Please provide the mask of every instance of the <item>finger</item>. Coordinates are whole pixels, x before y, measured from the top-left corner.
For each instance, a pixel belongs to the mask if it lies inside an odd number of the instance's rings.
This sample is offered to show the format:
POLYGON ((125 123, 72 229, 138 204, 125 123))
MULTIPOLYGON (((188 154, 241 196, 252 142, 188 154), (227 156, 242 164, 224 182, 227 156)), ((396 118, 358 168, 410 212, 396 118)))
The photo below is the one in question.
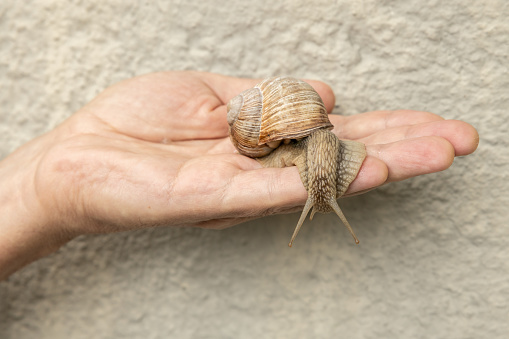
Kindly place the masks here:
POLYGON ((354 195, 368 191, 374 188, 382 185, 387 182, 389 171, 388 167, 383 161, 376 157, 368 155, 364 161, 355 180, 351 183, 345 195, 345 197, 354 195))
POLYGON ((281 209, 303 205, 307 197, 307 193, 301 181, 300 176, 296 167, 288 167, 284 168, 263 168, 239 172, 230 182, 224 196, 221 206, 228 209, 223 212, 228 215, 248 217, 267 215, 269 210, 276 214, 280 208, 281 209))
POLYGON ((435 136, 431 136, 399 141, 393 143, 378 145, 369 145, 367 148, 368 155, 375 157, 384 162, 388 168, 388 175, 387 182, 399 181, 415 176, 437 172, 444 170, 451 166, 454 159, 455 153, 454 148, 449 141, 443 138, 435 136))
MULTIPOLYGON (((220 205, 222 210, 220 215, 226 216, 248 218, 284 212, 303 205, 307 197, 307 193, 302 183, 296 167, 278 168, 256 168, 253 161, 244 157, 230 157, 233 162, 246 159, 245 163, 235 163, 240 169, 236 175, 232 178, 223 192, 220 205)), ((454 149, 448 141, 439 137, 422 137, 380 145, 372 145, 368 147, 368 156, 364 162, 357 177, 350 186, 347 195, 351 195, 368 190, 388 182, 401 180, 418 175, 440 171, 449 167, 454 157, 454 149)))
MULTIPOLYGON (((288 213, 301 209, 307 198, 307 193, 302 183, 300 176, 296 167, 276 168, 262 168, 254 170, 244 166, 245 171, 239 172, 230 183, 223 200, 221 206, 228 209, 223 212, 227 215, 250 217, 261 216, 282 213, 288 213)), ((388 169, 384 162, 375 157, 367 157, 362 166, 357 177, 346 192, 346 196, 352 195, 359 191, 368 190, 383 184, 387 181, 388 169)))
MULTIPOLYGON (((358 175, 349 187, 346 196, 369 190, 388 182, 398 181, 419 175, 437 172, 447 169, 452 164, 455 154, 454 149, 450 142, 443 138, 434 136, 404 140, 380 145, 371 145, 367 147, 368 155, 361 168, 358 175)), ((294 166, 280 169, 264 168, 240 172, 230 183, 223 206, 230 206, 231 210, 225 212, 238 216, 241 215, 246 216, 265 215, 268 209, 275 213, 293 206, 302 206, 306 200, 307 193, 302 184, 297 170, 294 166)))
MULTIPOLYGON (((227 104, 229 100, 245 90, 253 87, 261 81, 261 79, 240 78, 232 77, 211 73, 199 73, 205 83, 214 91, 223 104, 227 104)), ((331 112, 334 107, 335 101, 335 97, 331 88, 326 84, 320 81, 312 80, 303 80, 308 83, 315 89, 322 99, 328 112, 331 112)))
MULTIPOLYGON (((307 193, 301 181, 300 176, 296 167, 278 168, 256 168, 260 165, 251 159, 239 156, 231 156, 230 160, 239 170, 229 181, 224 189, 221 189, 221 195, 213 199, 220 199, 219 209, 216 215, 228 218, 250 218, 289 211, 296 207, 303 205, 307 198, 307 193)), ((454 157, 454 149, 448 141, 439 137, 422 137, 380 145, 372 145, 368 147, 368 156, 364 162, 357 177, 350 186, 347 195, 351 195, 368 190, 388 182, 401 180, 418 175, 440 171, 449 167, 454 157)))
POLYGON ((395 111, 376 111, 364 113, 346 117, 337 115, 331 115, 330 119, 333 125, 335 126, 333 132, 341 138, 354 140, 366 137, 373 134, 386 129, 435 121, 443 120, 443 118, 433 113, 407 110, 399 110, 395 111))
POLYGON ((444 138, 453 146, 456 156, 466 155, 474 152, 477 147, 479 140, 479 136, 476 130, 470 125, 464 122, 455 120, 440 120, 431 122, 409 125, 387 129, 358 140, 368 145, 393 143, 397 141, 422 137, 429 136, 436 136, 444 138))
POLYGON ((236 217, 222 218, 207 220, 201 222, 189 224, 179 225, 186 227, 197 227, 209 229, 213 229, 220 230, 224 229, 249 221, 265 216, 276 214, 287 214, 302 211, 302 206, 297 206, 293 207, 290 207, 286 209, 280 209, 276 212, 277 211, 266 210, 266 213, 257 216, 247 217, 236 217))

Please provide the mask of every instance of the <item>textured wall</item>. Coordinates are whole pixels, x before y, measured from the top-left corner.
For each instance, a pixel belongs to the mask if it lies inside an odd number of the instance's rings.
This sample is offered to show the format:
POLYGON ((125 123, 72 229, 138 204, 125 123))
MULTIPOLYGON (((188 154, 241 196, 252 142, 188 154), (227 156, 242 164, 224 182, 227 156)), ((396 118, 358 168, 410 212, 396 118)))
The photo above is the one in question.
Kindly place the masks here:
POLYGON ((362 243, 357 247, 334 216, 318 215, 312 224, 306 223, 299 236, 298 246, 290 249, 286 246, 299 214, 266 218, 219 232, 195 229, 153 229, 121 234, 80 237, 49 257, 39 260, 0 284, 0 338, 402 338, 505 338, 509 330, 509 195, 508 109, 509 105, 509 6, 506 0, 467 1, 461 0, 439 1, 404 0, 396 1, 245 1, 224 5, 224 1, 85 1, 72 5, 59 0, 34 2, 5 0, 0 1, 0 157, 58 124, 109 85, 127 77, 166 69, 195 69, 251 77, 281 74, 326 80, 337 93, 336 113, 351 114, 369 110, 406 108, 436 112, 450 119, 462 119, 476 126, 482 141, 475 155, 457 159, 448 171, 385 186, 368 194, 342 201, 342 206, 362 243))

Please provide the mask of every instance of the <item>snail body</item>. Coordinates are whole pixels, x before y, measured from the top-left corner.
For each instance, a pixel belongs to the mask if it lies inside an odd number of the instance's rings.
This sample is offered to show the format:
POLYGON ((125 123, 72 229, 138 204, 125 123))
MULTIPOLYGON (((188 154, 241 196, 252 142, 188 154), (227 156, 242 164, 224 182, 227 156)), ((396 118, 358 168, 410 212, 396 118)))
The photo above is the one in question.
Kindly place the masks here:
POLYGON ((294 78, 279 77, 266 79, 254 87, 239 94, 227 104, 227 118, 230 128, 230 138, 240 154, 255 158, 265 167, 278 167, 297 166, 302 182, 308 193, 308 198, 289 245, 291 247, 307 215, 311 211, 311 220, 316 212, 326 213, 335 212, 349 230, 357 244, 357 238, 337 203, 337 199, 343 195, 357 175, 366 156, 365 145, 356 141, 341 140, 330 131, 333 127, 328 118, 326 109, 321 98, 311 86, 305 82, 294 78))

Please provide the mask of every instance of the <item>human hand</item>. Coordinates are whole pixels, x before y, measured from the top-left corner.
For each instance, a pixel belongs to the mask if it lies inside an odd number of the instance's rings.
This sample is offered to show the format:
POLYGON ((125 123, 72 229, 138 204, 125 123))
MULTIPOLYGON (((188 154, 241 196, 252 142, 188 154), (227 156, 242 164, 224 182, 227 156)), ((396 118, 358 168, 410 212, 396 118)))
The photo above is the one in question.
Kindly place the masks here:
MULTIPOLYGON (((2 232, 15 232, 10 248, 23 252, 16 241, 30 234, 31 240, 22 242, 38 249, 33 257, 38 257, 54 250, 70 239, 80 234, 114 232, 161 225, 222 228, 265 215, 301 210, 307 196, 296 168, 261 168, 257 161, 236 153, 228 137, 228 126, 226 122, 226 103, 243 90, 253 86, 258 80, 232 78, 208 73, 186 72, 166 72, 146 75, 128 80, 109 88, 54 130, 24 146, 0 163, 0 174, 10 182, 11 191, 4 189, 0 197, 12 196, 13 184, 22 185, 22 190, 10 204, 11 210, 31 211, 13 216, 2 232)), ((465 155, 475 151, 479 137, 473 127, 461 121, 447 121, 432 113, 409 111, 377 111, 348 117, 330 115, 335 133, 341 138, 361 141, 366 144, 368 155, 356 179, 350 186, 347 195, 358 194, 386 183, 446 169, 451 165, 455 155, 465 155)), ((330 88, 321 82, 309 81, 321 96, 330 113, 334 105, 334 96, 330 88)), ((0 249, 0 268, 7 251, 0 249)))

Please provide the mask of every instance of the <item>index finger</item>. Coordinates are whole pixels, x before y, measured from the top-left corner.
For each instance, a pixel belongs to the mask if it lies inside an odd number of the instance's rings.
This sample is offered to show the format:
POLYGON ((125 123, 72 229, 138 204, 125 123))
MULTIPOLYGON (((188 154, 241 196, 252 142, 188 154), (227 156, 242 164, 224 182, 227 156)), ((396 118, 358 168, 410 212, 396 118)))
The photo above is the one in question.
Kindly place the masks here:
POLYGON ((336 115, 330 115, 331 122, 334 126, 333 132, 341 138, 355 140, 363 138, 388 129, 419 124, 428 122, 445 120, 441 116, 428 112, 408 110, 380 110, 353 115, 348 117, 336 115))

